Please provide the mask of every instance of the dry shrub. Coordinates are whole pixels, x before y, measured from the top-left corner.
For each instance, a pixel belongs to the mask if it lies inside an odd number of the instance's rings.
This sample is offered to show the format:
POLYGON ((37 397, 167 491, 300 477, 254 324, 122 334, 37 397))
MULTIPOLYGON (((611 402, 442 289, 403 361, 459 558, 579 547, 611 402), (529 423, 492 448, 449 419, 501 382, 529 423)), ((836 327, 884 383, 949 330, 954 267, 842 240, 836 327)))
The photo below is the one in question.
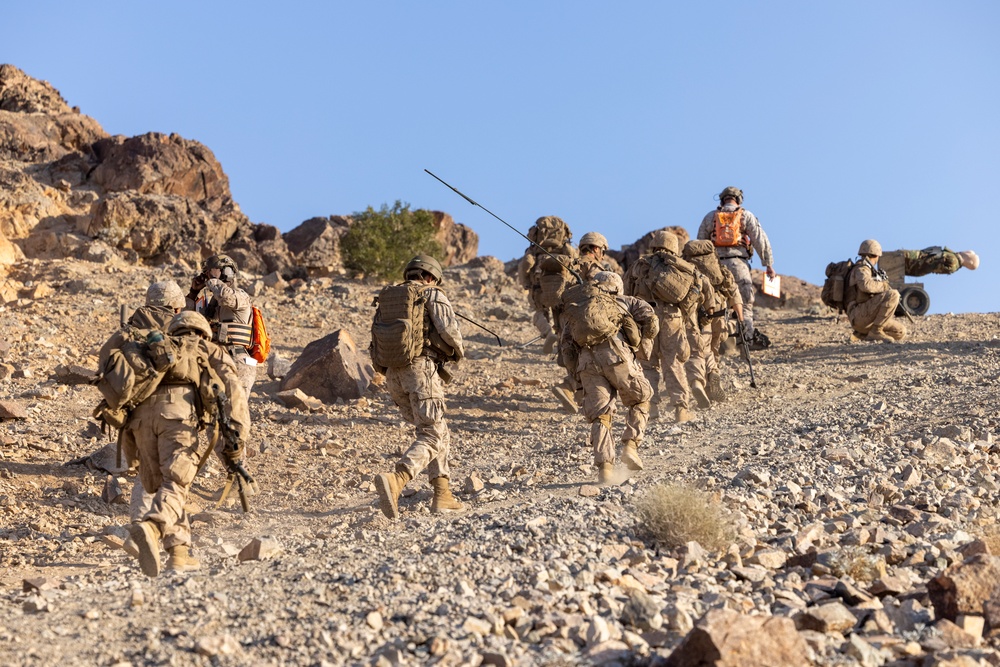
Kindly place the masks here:
POLYGON ((689 486, 677 484, 662 484, 654 487, 635 503, 640 527, 654 542, 669 548, 679 547, 690 541, 695 541, 708 550, 723 550, 731 544, 734 538, 735 530, 724 507, 712 495, 689 486))
POLYGON ((883 555, 869 553, 864 547, 852 546, 844 549, 832 557, 829 564, 832 574, 838 577, 850 576, 854 581, 861 583, 869 583, 885 575, 887 570, 883 555))

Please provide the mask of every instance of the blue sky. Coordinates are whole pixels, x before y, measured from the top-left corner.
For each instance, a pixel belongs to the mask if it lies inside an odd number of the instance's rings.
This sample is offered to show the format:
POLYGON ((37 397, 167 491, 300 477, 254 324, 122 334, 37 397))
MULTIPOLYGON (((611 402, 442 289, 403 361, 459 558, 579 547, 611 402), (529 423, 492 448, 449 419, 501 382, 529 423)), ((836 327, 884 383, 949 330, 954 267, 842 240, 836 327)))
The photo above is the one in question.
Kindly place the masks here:
POLYGON ((445 210, 480 234, 480 252, 506 260, 521 254, 526 241, 422 172, 428 168, 524 232, 539 215, 558 214, 569 223, 577 240, 584 231, 602 231, 616 248, 661 225, 680 224, 693 233, 723 186, 739 186, 773 242, 776 271, 820 284, 826 263, 855 255, 860 240, 874 236, 888 249, 944 245, 980 252, 981 269, 925 278, 933 312, 1000 312, 997 230, 1000 211, 990 206, 1000 186, 999 2, 701 2, 323 2, 278 4, 269 2, 38 2, 5 6, 0 58, 49 83, 114 135, 172 131, 208 145, 228 174, 234 197, 251 220, 290 230, 310 216, 344 214, 401 200, 414 207, 445 210))

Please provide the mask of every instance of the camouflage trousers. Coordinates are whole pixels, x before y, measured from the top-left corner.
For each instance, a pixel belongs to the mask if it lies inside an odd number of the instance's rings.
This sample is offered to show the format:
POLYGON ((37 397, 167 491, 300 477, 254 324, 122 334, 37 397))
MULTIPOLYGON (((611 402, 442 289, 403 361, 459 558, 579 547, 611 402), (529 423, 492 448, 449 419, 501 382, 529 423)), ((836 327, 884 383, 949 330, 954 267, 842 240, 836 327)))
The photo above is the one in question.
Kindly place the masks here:
POLYGON ((685 370, 689 385, 698 382, 704 386, 709 376, 718 373, 718 363, 712 348, 713 338, 712 325, 707 324, 703 327, 690 329, 690 333, 692 337, 700 339, 697 345, 691 345, 691 354, 685 365, 685 370))
POLYGON ((731 271, 734 277, 742 299, 743 325, 744 333, 748 338, 752 337, 754 331, 753 314, 753 306, 755 298, 755 290, 751 276, 749 260, 741 257, 719 258, 720 263, 731 271))
POLYGON ((416 438, 396 466, 396 471, 405 471, 413 478, 426 468, 429 478, 449 477, 450 432, 445 419, 445 406, 443 386, 438 375, 435 362, 430 357, 422 356, 406 367, 386 369, 386 386, 394 402, 399 408, 404 419, 415 426, 416 438))
POLYGON ((163 546, 168 549, 177 545, 190 545, 191 539, 189 520, 185 507, 192 482, 196 474, 199 460, 198 445, 198 427, 194 406, 194 388, 186 385, 160 387, 154 394, 135 409, 126 427, 138 450, 139 464, 139 477, 144 491, 151 496, 141 509, 143 515, 132 518, 151 521, 157 524, 163 536, 163 546))
POLYGON ((665 396, 671 406, 688 408, 690 399, 689 371, 685 364, 692 363, 692 380, 698 378, 704 383, 706 363, 704 357, 708 343, 696 327, 692 317, 671 306, 666 306, 659 309, 660 329, 657 341, 657 349, 658 365, 648 362, 642 365, 647 378, 654 387, 657 374, 662 373, 665 396))
POLYGON ((899 303, 900 295, 897 290, 888 290, 888 291, 872 295, 868 300, 862 303, 855 302, 848 308, 848 317, 856 333, 861 336, 867 335, 870 331, 879 329, 896 340, 902 340, 907 334, 906 327, 894 317, 894 313, 899 303))
POLYGON ((929 274, 953 274, 962 266, 961 261, 956 253, 946 248, 934 248, 932 249, 895 251, 902 253, 904 258, 905 275, 917 277, 929 274))
POLYGON ((619 396, 627 410, 625 429, 621 441, 635 441, 637 446, 642 442, 649 414, 649 401, 654 393, 632 353, 617 336, 616 336, 593 347, 581 349, 578 364, 579 376, 584 395, 583 410, 585 418, 592 424, 590 440, 593 449, 595 466, 607 462, 614 462, 616 455, 614 439, 611 434, 611 425, 616 409, 615 399, 619 396))

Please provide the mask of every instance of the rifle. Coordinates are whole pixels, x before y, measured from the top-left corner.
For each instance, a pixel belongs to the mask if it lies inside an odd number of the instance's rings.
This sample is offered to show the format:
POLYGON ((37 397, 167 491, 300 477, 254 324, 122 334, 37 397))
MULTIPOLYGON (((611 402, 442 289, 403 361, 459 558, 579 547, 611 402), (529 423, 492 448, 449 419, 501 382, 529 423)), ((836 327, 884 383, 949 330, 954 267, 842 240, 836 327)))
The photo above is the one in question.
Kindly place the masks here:
POLYGON ((742 348, 748 364, 750 376, 750 386, 753 388, 757 388, 750 354, 749 343, 744 334, 743 322, 738 318, 736 320, 738 334, 742 348))
MULTIPOLYGON (((228 496, 235 480, 243 513, 248 513, 250 509, 248 496, 257 494, 258 490, 257 484, 239 461, 231 461, 228 457, 224 457, 226 466, 229 473, 227 480, 216 506, 220 506, 228 496)), ((216 386, 217 419, 220 430, 225 440, 225 448, 236 451, 240 437, 236 429, 232 424, 228 414, 230 402, 222 388, 216 386)))
POLYGON ((566 269, 576 280, 578 284, 582 284, 583 281, 580 275, 570 267, 565 265, 561 260, 540 245, 533 241, 527 236, 488 209, 461 192, 425 168, 424 171, 473 205, 480 208, 499 221, 526 240, 533 246, 541 250, 544 254, 553 259, 566 269))

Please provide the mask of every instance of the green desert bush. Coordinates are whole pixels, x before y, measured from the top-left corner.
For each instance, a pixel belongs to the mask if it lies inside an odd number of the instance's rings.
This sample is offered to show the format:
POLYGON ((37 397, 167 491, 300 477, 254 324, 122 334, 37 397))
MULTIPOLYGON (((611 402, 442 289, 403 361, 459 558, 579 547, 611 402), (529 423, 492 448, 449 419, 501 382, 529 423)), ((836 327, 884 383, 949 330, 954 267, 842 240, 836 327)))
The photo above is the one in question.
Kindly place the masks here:
POLYGON ((435 238, 436 231, 432 212, 423 209, 411 210, 409 204, 404 204, 397 200, 391 209, 385 204, 377 212, 371 207, 352 215, 353 222, 341 241, 341 255, 346 268, 366 275, 384 279, 397 280, 402 278, 402 268, 416 254, 427 254, 441 260, 443 256, 442 248, 435 238))
POLYGON ((651 540, 668 548, 678 547, 694 540, 707 549, 717 551, 727 548, 734 540, 735 530, 726 510, 712 495, 689 486, 678 484, 662 484, 654 487, 636 502, 636 512, 640 529, 651 540))

